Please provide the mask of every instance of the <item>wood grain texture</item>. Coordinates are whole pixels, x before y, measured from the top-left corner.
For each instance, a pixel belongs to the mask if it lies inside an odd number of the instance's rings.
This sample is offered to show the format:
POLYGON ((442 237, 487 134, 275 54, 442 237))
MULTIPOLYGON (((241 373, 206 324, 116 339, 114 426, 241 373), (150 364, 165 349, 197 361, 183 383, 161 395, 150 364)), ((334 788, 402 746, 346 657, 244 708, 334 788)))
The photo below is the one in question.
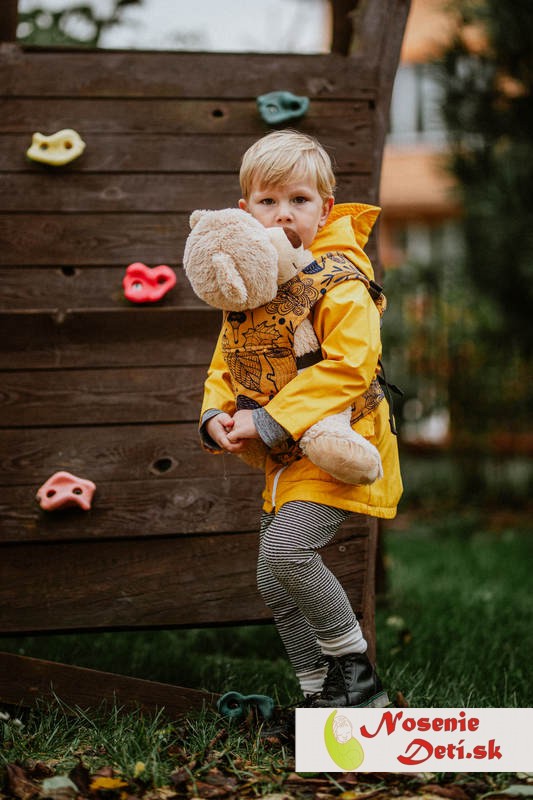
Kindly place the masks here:
MULTIPOLYGON (((37 214, 61 212, 66 214, 84 212, 91 214, 100 212, 112 214, 139 212, 177 212, 188 215, 196 208, 219 208, 236 207, 241 193, 236 175, 200 172, 194 174, 169 172, 165 173, 143 172, 139 174, 133 174, 109 171, 105 174, 89 174, 82 172, 65 171, 52 173, 48 170, 40 172, 36 169, 29 172, 0 173, 0 212, 33 212, 37 214)), ((368 182, 368 174, 350 173, 340 178, 338 199, 364 196, 368 182)), ((176 253, 174 260, 181 259, 181 253, 176 253)))
MULTIPOLYGON (((189 133, 160 132, 156 134, 149 129, 142 133, 126 132, 124 122, 117 118, 115 124, 117 133, 103 133, 85 129, 81 131, 88 145, 82 156, 69 164, 52 171, 44 165, 26 158, 26 151, 30 145, 35 126, 25 118, 16 123, 16 127, 23 128, 20 132, 3 132, 0 153, 0 170, 28 174, 59 181, 59 176, 93 172, 114 175, 123 173, 170 172, 191 173, 200 180, 205 173, 223 173, 226 177, 222 184, 214 179, 212 203, 218 201, 218 189, 225 194, 232 189, 232 181, 226 176, 233 174, 235 186, 242 154, 258 138, 256 133, 229 134, 189 133)), ((343 110, 348 115, 349 125, 341 136, 335 131, 325 133, 324 144, 335 157, 338 175, 346 175, 356 170, 367 175, 371 168, 371 161, 363 157, 371 146, 372 118, 367 106, 352 104, 343 110)), ((322 110, 330 114, 335 110, 328 106, 322 110)), ((43 133, 52 133, 47 124, 43 133)), ((30 117, 31 108, 25 112, 30 117)))
POLYGON ((174 366, 110 369, 80 369, 44 371, 11 371, 0 375, 2 390, 0 397, 0 414, 3 426, 31 427, 35 426, 113 424, 152 422, 174 422, 197 419, 201 404, 206 373, 205 367, 174 366))
MULTIPOLYGON (((271 618, 256 588, 255 567, 257 548, 257 533, 219 533, 215 535, 143 539, 100 540, 96 548, 93 542, 48 543, 41 545, 14 544, 2 546, 0 593, 0 629, 1 633, 125 628, 130 629, 154 626, 177 627, 260 621, 271 618)), ((361 612, 368 568, 368 538, 349 530, 341 530, 333 543, 324 548, 324 560, 345 586, 355 608, 361 612)))
MULTIPOLYGON (((224 463, 220 456, 220 474, 189 478, 181 474, 164 481, 153 475, 141 480, 102 481, 98 483, 90 512, 75 508, 52 512, 43 511, 35 500, 37 485, 20 485, 0 488, 0 512, 2 523, 0 530, 0 542, 44 542, 82 540, 98 541, 98 550, 102 539, 150 538, 195 533, 230 532, 236 530, 256 530, 261 503, 261 496, 264 480, 261 474, 229 476, 224 474, 224 463)), ((93 479, 84 469, 84 474, 77 477, 93 479)))
POLYGON ((80 477, 87 475, 97 484, 115 481, 174 480, 185 474, 190 478, 211 478, 216 481, 222 481, 224 476, 258 474, 237 457, 230 454, 216 455, 205 452, 200 446, 197 421, 191 422, 163 424, 110 425, 43 427, 0 428, 0 486, 31 486, 37 488, 55 471, 66 470, 80 477))
POLYGON ((124 367, 144 365, 149 366, 209 364, 221 324, 221 311, 176 308, 163 306, 142 308, 133 307, 114 311, 100 310, 82 311, 58 309, 49 313, 26 311, 0 313, 0 370, 29 369, 124 367))
MULTIPOLYGON (((133 304, 125 298, 122 282, 126 271, 126 266, 82 267, 78 265, 59 267, 21 267, 0 269, 0 283, 2 290, 0 297, 0 311, 48 311, 52 313, 62 310, 94 310, 98 312, 106 310, 128 310, 133 314, 138 314, 143 307, 148 311, 161 308, 188 311, 194 308, 206 310, 206 305, 195 294, 181 266, 170 262, 177 279, 176 286, 168 292, 159 304, 146 306, 133 304)), ((157 265, 148 263, 149 268, 157 265)))
MULTIPOLYGON (((142 165, 157 157, 162 164, 184 156, 190 145, 194 156, 205 158, 205 147, 215 148, 209 157, 222 165, 227 158, 227 171, 238 171, 241 154, 257 139, 272 129, 260 118, 255 101, 221 100, 142 98, 85 99, 63 97, 50 100, 39 98, 7 98, 3 100, 0 134, 26 134, 25 146, 18 154, 24 156, 34 131, 47 135, 66 127, 75 127, 91 150, 100 144, 119 152, 122 141, 125 163, 136 156, 132 146, 136 142, 152 150, 161 150, 161 154, 136 152, 142 165), (129 136, 135 136, 129 145, 127 140, 129 136)), ((370 97, 366 100, 328 100, 311 102, 307 114, 298 121, 298 129, 313 135, 322 135, 328 147, 339 149, 341 154, 352 154, 357 141, 362 149, 369 146, 375 117, 370 108, 374 98, 370 97)), ((110 157, 102 145, 100 158, 110 157)), ((83 153, 78 162, 83 163, 88 153, 83 153)))
POLYGON ((316 99, 326 98, 365 99, 372 95, 378 76, 356 58, 347 70, 346 60, 339 55, 261 54, 241 54, 114 51, 73 51, 26 49, 5 45, 0 48, 0 93, 7 96, 45 97, 124 98, 162 97, 180 99, 187 98, 232 99, 236 98, 254 101, 256 97, 277 87, 316 99), (63 69, 68 57, 68 70, 63 69))

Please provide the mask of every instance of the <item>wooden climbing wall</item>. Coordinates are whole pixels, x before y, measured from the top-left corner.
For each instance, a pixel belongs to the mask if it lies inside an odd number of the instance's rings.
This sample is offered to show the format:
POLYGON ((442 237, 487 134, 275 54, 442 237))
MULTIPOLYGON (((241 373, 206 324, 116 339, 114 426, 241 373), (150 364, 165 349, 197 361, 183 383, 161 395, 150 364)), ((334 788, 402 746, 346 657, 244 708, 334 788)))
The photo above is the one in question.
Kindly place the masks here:
MULTIPOLYGON (((184 278, 180 264, 192 209, 234 206, 239 196, 237 173, 242 152, 269 129, 257 113, 255 97, 281 88, 311 98, 309 112, 292 126, 317 136, 333 155, 339 177, 338 201, 377 202, 381 158, 390 93, 408 6, 400 0, 376 0, 363 6, 358 31, 364 45, 356 55, 291 56, 40 50, 25 50, 10 42, 0 47, 0 455, 0 634, 186 626, 269 621, 269 614, 255 588, 255 559, 262 478, 233 457, 209 457, 198 448, 197 419, 205 373, 220 324, 220 315, 197 300, 184 278), (56 470, 67 470, 98 485, 91 511, 44 512, 35 501, 36 489, 56 470), (156 305, 133 305, 123 296, 122 279, 128 263, 172 266, 178 278, 176 287, 156 305), (83 156, 68 165, 54 169, 25 159, 33 131, 50 134, 63 128, 75 128, 87 144, 83 156)), ((348 524, 324 556, 346 586, 373 642, 375 521, 361 520, 348 524)), ((53 683, 69 697, 69 678, 59 668, 0 653, 0 701, 27 701, 53 683)), ((174 711, 199 700, 199 695, 181 691, 164 696, 174 711)), ((150 701, 150 687, 131 684, 130 696, 150 701)))

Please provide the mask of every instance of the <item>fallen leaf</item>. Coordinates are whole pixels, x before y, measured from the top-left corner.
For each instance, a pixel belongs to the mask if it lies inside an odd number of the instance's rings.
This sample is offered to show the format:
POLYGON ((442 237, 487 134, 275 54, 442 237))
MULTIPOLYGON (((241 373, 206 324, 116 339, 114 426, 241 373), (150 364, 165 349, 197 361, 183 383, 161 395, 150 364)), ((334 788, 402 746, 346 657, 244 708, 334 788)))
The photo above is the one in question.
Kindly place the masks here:
POLYGON ((91 776, 89 770, 79 761, 78 764, 69 772, 69 777, 76 785, 80 793, 85 796, 89 793, 91 780, 91 776))
POLYGON ((127 782, 119 778, 104 776, 97 776, 92 779, 90 785, 90 791, 99 791, 103 790, 106 791, 119 789, 128 785, 127 782))
POLYGON ((135 765, 134 770, 134 778, 137 778, 145 771, 146 767, 145 763, 141 761, 137 761, 135 765))
POLYGON ((284 793, 274 793, 262 796, 261 800, 294 800, 294 796, 284 793))
POLYGON ((190 780, 190 775, 189 771, 184 768, 180 768, 172 773, 170 776, 170 780, 173 786, 179 787, 186 783, 190 780))
POLYGON ((28 778, 23 768, 16 764, 6 764, 6 778, 8 792, 21 800, 25 800, 38 794, 40 787, 28 778))
POLYGON ((50 800, 72 800, 77 796, 79 792, 78 788, 67 775, 60 775, 47 778, 43 781, 40 794, 41 798, 50 798, 50 800))
POLYGON ((27 777, 36 780, 42 780, 43 778, 50 777, 54 774, 54 770, 50 764, 45 762, 32 759, 26 759, 24 762, 24 766, 27 777))
POLYGON ((502 790, 498 790, 485 794, 484 797, 490 797, 495 798, 500 796, 507 797, 533 797, 533 786, 526 784, 513 784, 502 790))
POLYGON ((97 776, 110 777, 114 777, 115 775, 114 769, 110 766, 104 766, 95 771, 94 775, 97 776))
POLYGON ((468 794, 458 785, 441 786, 436 784, 427 784, 420 787, 420 790, 427 792, 440 797, 450 798, 452 800, 469 800, 468 794))

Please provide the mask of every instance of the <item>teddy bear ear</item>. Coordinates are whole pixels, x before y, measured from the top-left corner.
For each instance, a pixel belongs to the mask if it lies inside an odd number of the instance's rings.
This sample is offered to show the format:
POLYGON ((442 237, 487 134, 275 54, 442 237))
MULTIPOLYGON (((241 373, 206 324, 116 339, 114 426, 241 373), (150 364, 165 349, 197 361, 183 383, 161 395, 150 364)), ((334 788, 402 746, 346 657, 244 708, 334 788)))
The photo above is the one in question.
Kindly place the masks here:
POLYGON ((206 210, 196 209, 198 210, 193 211, 189 218, 189 222, 191 230, 193 229, 200 220, 207 212, 206 210))

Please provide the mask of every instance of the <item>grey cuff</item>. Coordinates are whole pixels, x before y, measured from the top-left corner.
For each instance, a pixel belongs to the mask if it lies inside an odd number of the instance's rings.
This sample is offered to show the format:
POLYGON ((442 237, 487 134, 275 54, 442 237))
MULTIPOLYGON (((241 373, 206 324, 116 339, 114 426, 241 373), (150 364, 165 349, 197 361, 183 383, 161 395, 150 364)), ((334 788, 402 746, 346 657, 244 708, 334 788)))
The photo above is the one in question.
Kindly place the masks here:
POLYGON ((210 450, 217 451, 221 450, 220 446, 211 438, 206 429, 205 426, 209 420, 223 412, 218 409, 207 409, 202 416, 199 429, 199 433, 202 445, 210 450))
POLYGON ((253 410, 252 417, 257 431, 261 439, 269 448, 280 444, 289 437, 289 433, 267 412, 265 408, 258 408, 253 410))

